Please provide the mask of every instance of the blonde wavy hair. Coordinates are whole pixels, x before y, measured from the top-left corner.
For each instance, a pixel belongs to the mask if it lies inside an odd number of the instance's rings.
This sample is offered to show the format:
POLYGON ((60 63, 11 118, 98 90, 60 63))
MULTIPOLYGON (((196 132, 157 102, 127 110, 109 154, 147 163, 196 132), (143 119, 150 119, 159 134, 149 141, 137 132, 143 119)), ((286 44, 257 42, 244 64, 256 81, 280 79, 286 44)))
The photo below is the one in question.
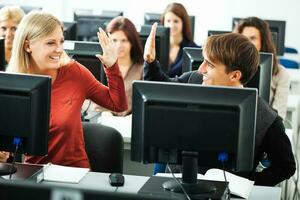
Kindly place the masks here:
MULTIPOLYGON (((7 71, 11 72, 24 73, 29 73, 29 59, 31 55, 26 51, 24 46, 26 41, 33 42, 44 38, 48 36, 55 31, 58 25, 63 29, 63 25, 56 17, 51 14, 41 11, 32 11, 26 15, 21 21, 16 31, 15 36, 13 43, 11 59, 8 66, 7 71)), ((60 60, 60 66, 63 66, 70 62, 70 58, 68 56, 64 50, 60 60)))
POLYGON ((7 21, 7 20, 11 20, 15 22, 17 24, 19 24, 21 20, 24 16, 25 14, 23 10, 19 7, 18 6, 14 6, 10 5, 12 6, 5 6, 0 9, 0 22, 7 21))

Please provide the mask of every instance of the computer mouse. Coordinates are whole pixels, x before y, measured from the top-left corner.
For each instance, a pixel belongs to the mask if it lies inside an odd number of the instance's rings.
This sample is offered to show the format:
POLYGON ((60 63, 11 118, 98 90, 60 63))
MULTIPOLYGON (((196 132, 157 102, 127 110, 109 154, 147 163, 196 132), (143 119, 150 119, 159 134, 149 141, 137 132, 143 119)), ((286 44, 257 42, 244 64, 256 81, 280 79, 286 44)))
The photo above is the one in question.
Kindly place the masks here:
POLYGON ((111 186, 123 186, 124 184, 124 176, 120 173, 111 173, 109 176, 109 182, 111 186))

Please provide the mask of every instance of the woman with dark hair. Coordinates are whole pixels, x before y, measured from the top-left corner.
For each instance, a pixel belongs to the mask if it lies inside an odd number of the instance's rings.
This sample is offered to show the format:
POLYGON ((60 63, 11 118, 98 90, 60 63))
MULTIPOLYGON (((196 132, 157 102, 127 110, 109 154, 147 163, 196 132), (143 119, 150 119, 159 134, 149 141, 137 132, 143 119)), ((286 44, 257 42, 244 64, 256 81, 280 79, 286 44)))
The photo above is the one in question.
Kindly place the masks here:
POLYGON ((235 29, 235 31, 248 37, 251 41, 256 47, 258 51, 271 53, 274 55, 273 60, 273 68, 271 85, 270 98, 270 104, 273 108, 277 110, 279 115, 284 119, 285 119, 287 108, 287 100, 290 82, 289 81, 289 75, 286 69, 278 63, 278 61, 275 46, 273 42, 272 37, 271 31, 267 22, 259 18, 255 17, 249 17, 241 20, 235 29))
POLYGON ((165 9, 161 17, 161 24, 165 26, 170 28, 170 44, 169 63, 170 63, 168 75, 172 77, 178 76, 182 74, 183 50, 184 47, 199 47, 193 42, 192 35, 191 26, 189 16, 186 10, 182 4, 178 3, 170 3, 165 9))
MULTIPOLYGON (((132 82, 135 80, 141 80, 143 75, 143 52, 142 45, 140 40, 139 35, 133 23, 127 18, 120 16, 113 19, 108 25, 105 32, 109 33, 112 40, 115 43, 118 50, 118 61, 121 72, 124 80, 125 88, 126 93, 128 102, 128 108, 126 111, 119 113, 112 113, 115 115, 125 116, 131 113, 132 103, 132 82)), ((93 110, 99 111, 103 111, 103 107, 95 106, 93 110)))

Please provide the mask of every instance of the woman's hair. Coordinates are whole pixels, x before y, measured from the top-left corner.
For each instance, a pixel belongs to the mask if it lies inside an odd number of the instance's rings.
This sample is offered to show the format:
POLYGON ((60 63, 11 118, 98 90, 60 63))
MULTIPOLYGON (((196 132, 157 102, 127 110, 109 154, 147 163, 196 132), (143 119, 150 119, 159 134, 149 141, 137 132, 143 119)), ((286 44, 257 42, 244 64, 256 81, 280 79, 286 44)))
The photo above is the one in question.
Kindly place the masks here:
POLYGON ((0 22, 7 21, 7 20, 11 20, 15 22, 17 24, 19 24, 21 20, 25 14, 23 10, 20 7, 16 6, 5 6, 0 9, 0 22))
POLYGON ((133 23, 127 18, 120 16, 116 17, 108 24, 106 30, 110 34, 117 31, 123 31, 126 36, 128 39, 131 45, 131 47, 130 56, 134 64, 142 64, 143 62, 143 50, 142 45, 140 40, 139 35, 133 23))
POLYGON ((182 20, 183 26, 182 31, 183 37, 189 41, 193 41, 192 36, 192 34, 190 20, 189 16, 185 8, 182 4, 178 3, 170 3, 172 4, 168 4, 161 16, 161 18, 160 20, 162 25, 164 25, 165 14, 169 12, 172 12, 182 20))
POLYGON ((277 74, 279 70, 277 57, 276 50, 274 43, 272 39, 272 35, 271 31, 267 22, 259 18, 255 17, 247 17, 249 18, 245 18, 240 21, 235 29, 236 32, 241 33, 242 33, 245 27, 253 27, 259 30, 261 38, 261 47, 260 51, 262 52, 266 52, 274 54, 273 55, 273 75, 275 75, 277 74))
MULTIPOLYGON (((23 18, 18 26, 13 43, 12 54, 10 62, 9 61, 8 71, 23 73, 28 73, 30 53, 26 52, 24 47, 25 41, 33 42, 44 38, 48 36, 55 31, 58 25, 63 31, 63 26, 61 22, 57 18, 51 14, 45 12, 39 11, 32 11, 23 18)), ((61 57, 61 66, 65 64, 69 59, 66 53, 64 51, 61 57)))
POLYGON ((226 34, 215 35, 208 37, 208 38, 203 46, 203 51, 212 62, 223 64, 225 65, 227 73, 237 70, 241 71, 242 76, 240 82, 243 84, 247 83, 253 76, 257 70, 258 65, 259 61, 259 54, 256 48, 252 43, 247 37, 237 33, 228 33, 226 34))

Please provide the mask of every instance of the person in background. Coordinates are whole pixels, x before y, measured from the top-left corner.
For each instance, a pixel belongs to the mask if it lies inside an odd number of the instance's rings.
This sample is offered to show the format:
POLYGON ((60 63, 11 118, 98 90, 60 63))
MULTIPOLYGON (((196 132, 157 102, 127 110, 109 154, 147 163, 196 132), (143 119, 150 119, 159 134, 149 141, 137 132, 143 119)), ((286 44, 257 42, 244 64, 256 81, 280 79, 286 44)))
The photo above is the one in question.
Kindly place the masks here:
POLYGON ((259 18, 255 17, 249 17, 241 20, 235 28, 235 32, 242 34, 249 38, 250 40, 255 46, 259 52, 265 52, 272 53, 274 57, 273 58, 273 66, 270 96, 270 102, 269 102, 272 107, 278 111, 279 116, 285 119, 287 110, 287 105, 288 95, 290 83, 288 71, 281 65, 278 62, 275 45, 273 43, 271 31, 267 22, 259 18))
MULTIPOLYGON (((141 80, 143 77, 143 52, 142 45, 140 40, 139 35, 133 23, 129 19, 121 16, 115 18, 108 24, 106 28, 106 32, 110 34, 110 37, 115 44, 118 50, 118 61, 121 73, 124 80, 125 88, 128 104, 128 109, 123 112, 113 112, 114 115, 123 116, 127 115, 131 113, 132 105, 132 82, 135 80, 141 80)), ((97 105, 93 104, 92 110, 99 111, 103 111, 104 109, 97 105)))
POLYGON ((50 162, 56 164, 68 166, 90 168, 89 161, 85 150, 85 146, 81 121, 81 108, 84 100, 88 98, 100 105, 106 108, 117 112, 121 112, 127 110, 127 103, 123 79, 117 61, 117 50, 113 42, 101 28, 97 34, 100 44, 103 51, 103 55, 96 55, 103 64, 106 75, 108 78, 108 87, 98 82, 90 72, 89 70, 77 62, 70 59, 65 52, 63 48, 64 39, 63 34, 63 24, 54 16, 48 13, 37 11, 33 11, 26 15, 22 20, 17 29, 14 41, 11 59, 7 71, 19 73, 47 75, 52 78, 50 114, 48 146, 48 154, 45 156, 26 156, 25 162, 39 164, 44 164, 50 162))
MULTIPOLYGON (((234 33, 225 34, 210 36, 203 46, 203 54, 204 60, 198 70, 184 73, 180 77, 170 78, 161 70, 159 63, 156 59, 155 52, 155 34, 157 24, 153 24, 150 35, 147 39, 144 51, 144 79, 154 81, 162 81, 186 83, 196 83, 204 85, 229 86, 234 87, 241 87, 251 79, 257 70, 259 59, 259 55, 255 46, 250 42, 248 38, 240 34, 234 33)), ((296 170, 296 166, 294 157, 289 139, 286 134, 282 119, 263 99, 258 97, 257 110, 253 170, 249 172, 241 172, 237 174, 254 181, 256 185, 274 186, 282 181, 291 177, 296 170), (256 167, 266 152, 272 165, 260 172, 256 172, 256 167)), ((160 172, 165 172, 165 165, 160 165, 155 167, 155 173, 160 172)), ((180 172, 181 168, 177 166, 173 166, 174 172, 180 172)))
POLYGON ((183 47, 198 47, 193 41, 192 35, 192 31, 189 16, 185 8, 182 4, 178 3, 170 3, 165 9, 161 17, 161 24, 166 27, 170 27, 170 39, 169 68, 168 75, 171 77, 179 76, 182 74, 183 52, 183 47))
POLYGON ((17 28, 18 25, 25 14, 23 10, 20 7, 16 6, 5 6, 0 9, 0 37, 3 37, 5 40, 5 57, 6 65, 10 60, 12 48, 15 32, 17 28))

